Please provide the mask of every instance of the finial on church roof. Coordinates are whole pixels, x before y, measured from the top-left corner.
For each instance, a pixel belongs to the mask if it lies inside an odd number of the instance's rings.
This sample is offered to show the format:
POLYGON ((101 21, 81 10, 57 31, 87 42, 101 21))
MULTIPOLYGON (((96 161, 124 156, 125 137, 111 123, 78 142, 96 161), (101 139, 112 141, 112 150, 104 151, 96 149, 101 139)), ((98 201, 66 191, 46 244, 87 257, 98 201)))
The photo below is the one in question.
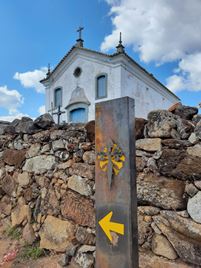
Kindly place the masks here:
POLYGON ((83 47, 84 40, 82 38, 82 32, 84 29, 85 28, 80 26, 77 30, 77 32, 79 33, 78 40, 77 38, 76 42, 77 40, 76 47, 83 47))
POLYGON ((48 63, 48 70, 46 74, 47 78, 49 76, 51 72, 50 63, 48 63))
POLYGON ((122 44, 122 34, 120 31, 119 42, 119 43, 117 47, 116 47, 117 49, 117 53, 124 53, 125 51, 124 46, 122 44))

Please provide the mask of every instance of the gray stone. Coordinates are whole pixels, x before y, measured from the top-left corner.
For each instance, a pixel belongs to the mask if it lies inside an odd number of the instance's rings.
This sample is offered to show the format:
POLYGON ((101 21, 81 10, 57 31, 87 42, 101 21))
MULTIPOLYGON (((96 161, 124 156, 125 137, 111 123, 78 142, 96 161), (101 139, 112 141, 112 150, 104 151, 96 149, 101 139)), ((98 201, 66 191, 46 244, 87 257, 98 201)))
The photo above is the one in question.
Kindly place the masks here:
POLYGON ((32 134, 37 129, 34 127, 33 120, 30 118, 26 117, 22 117, 22 119, 17 121, 15 119, 11 124, 11 126, 14 126, 15 132, 18 133, 32 134))
POLYGON ((188 200, 187 209, 188 212, 191 218, 196 222, 201 223, 201 192, 200 190, 197 194, 188 200))
POLYGON ((172 113, 165 110, 155 110, 157 111, 153 111, 148 114, 148 123, 146 126, 148 136, 152 138, 171 138, 172 136, 172 130, 177 128, 177 121, 178 117, 172 114, 172 113))
POLYGON ((39 143, 35 143, 37 144, 32 144, 28 151, 27 152, 27 158, 31 158, 37 156, 39 153, 41 146, 39 143))
POLYGON ((27 173, 29 172, 22 172, 24 173, 20 173, 18 176, 17 180, 20 186, 22 187, 26 186, 30 183, 30 179, 31 179, 29 174, 27 173))
POLYGON ((64 140, 58 139, 60 140, 56 140, 52 142, 52 147, 53 151, 62 150, 60 149, 65 149, 65 145, 63 141, 64 140))
POLYGON ((6 134, 5 133, 6 128, 10 125, 10 123, 5 121, 0 121, 0 135, 6 134))
POLYGON ((43 228, 40 232, 40 239, 41 237, 40 243, 40 247, 43 248, 60 252, 65 252, 67 247, 73 247, 72 243, 73 237, 74 239, 75 228, 73 224, 69 221, 66 220, 64 221, 52 216, 48 215, 44 223, 43 228))
POLYGON ((189 154, 193 156, 196 156, 201 158, 201 144, 197 144, 192 147, 187 148, 188 155, 189 154))
POLYGON ((89 196, 92 194, 92 191, 87 179, 76 175, 71 176, 68 180, 68 188, 69 188, 82 195, 89 196))
POLYGON ((40 174, 52 169, 54 166, 56 162, 55 161, 55 157, 53 156, 47 156, 43 155, 41 156, 37 156, 26 160, 25 164, 23 168, 23 171, 34 172, 40 174))
POLYGON ((148 152, 153 152, 161 150, 161 140, 160 138, 156 138, 150 139, 152 138, 147 138, 143 139, 138 139, 136 142, 136 149, 141 150, 150 151, 148 152))
POLYGON ((177 255, 174 249, 171 244, 164 235, 154 234, 153 238, 152 239, 152 250, 155 254, 160 256, 165 257, 171 260, 175 260, 177 257, 177 255))
POLYGON ((185 189, 185 193, 186 193, 191 197, 193 197, 198 191, 198 190, 193 183, 187 183, 185 189))
POLYGON ((201 119, 197 124, 194 131, 196 136, 197 136, 197 139, 198 137, 201 141, 201 119))
POLYGON ((95 152, 93 151, 86 151, 83 155, 83 159, 85 163, 93 165, 95 164, 95 152))
POLYGON ((166 209, 185 209, 186 205, 185 199, 183 197, 185 187, 185 183, 182 181, 180 181, 172 179, 168 179, 164 177, 160 176, 156 176, 152 174, 146 174, 140 173, 137 178, 137 192, 138 204, 146 205, 147 204, 154 206, 155 206, 166 209))
POLYGON ((177 131, 179 135, 182 140, 188 139, 191 134, 194 130, 194 124, 191 122, 183 119, 179 119, 176 121, 177 125, 177 131))
POLYGON ((176 115, 177 115, 182 118, 188 120, 192 120, 193 116, 197 114, 198 112, 198 108, 194 107, 187 106, 180 104, 181 105, 177 105, 176 109, 172 112, 176 115))
POLYGON ((46 129, 54 125, 55 124, 53 119, 51 115, 49 113, 45 113, 47 114, 44 114, 40 116, 34 120, 34 125, 42 129, 46 129))
POLYGON ((192 133, 191 134, 188 140, 193 144, 196 144, 199 140, 199 139, 194 132, 192 133))

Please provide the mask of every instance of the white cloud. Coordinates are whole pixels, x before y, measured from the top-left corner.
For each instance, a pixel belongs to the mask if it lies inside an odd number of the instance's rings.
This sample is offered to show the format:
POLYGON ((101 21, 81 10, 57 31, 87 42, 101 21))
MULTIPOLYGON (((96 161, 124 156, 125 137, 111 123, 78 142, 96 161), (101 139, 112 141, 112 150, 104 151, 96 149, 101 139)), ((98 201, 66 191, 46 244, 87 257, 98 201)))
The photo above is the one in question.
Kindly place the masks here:
POLYGON ((147 63, 153 61, 157 64, 161 64, 166 62, 179 61, 179 66, 172 76, 167 79, 167 85, 175 91, 184 89, 196 91, 201 90, 201 37, 200 33, 201 23, 201 0, 176 0, 172 1, 166 0, 105 0, 111 7, 110 11, 113 27, 112 33, 106 37, 101 45, 101 49, 105 51, 115 47, 118 41, 119 32, 122 32, 124 44, 132 46, 135 51, 139 52, 141 60, 147 63))
POLYGON ((11 122, 15 119, 21 119, 23 117, 31 117, 29 115, 25 114, 18 112, 20 113, 18 113, 11 115, 0 116, 0 121, 7 121, 11 122))
POLYGON ((33 88, 39 93, 43 93, 45 92, 44 87, 40 82, 41 79, 45 78, 46 72, 47 74, 47 69, 46 67, 42 67, 42 68, 34 70, 35 71, 29 71, 22 73, 16 72, 14 76, 14 79, 19 80, 23 87, 28 88, 33 88))
POLYGON ((175 70, 175 74, 171 76, 167 79, 167 87, 174 91, 175 92, 182 90, 200 91, 201 89, 201 52, 197 53, 195 53, 190 55, 184 56, 184 58, 179 62, 179 66, 177 70, 175 70))
POLYGON ((182 0, 176 0, 172 1, 164 0, 121 0, 117 1, 111 0, 106 0, 111 6, 111 12, 113 27, 114 29, 110 35, 106 37, 101 46, 102 50, 107 50, 116 46, 120 30, 123 34, 123 40, 128 45, 132 45, 135 50, 139 51, 142 60, 146 62, 152 61, 163 62, 175 60, 180 58, 187 53, 191 53, 200 49, 201 35, 199 34, 201 26, 201 18, 200 14, 201 10, 201 0, 182 0))
POLYGON ((38 112, 40 115, 45 114, 45 105, 41 106, 40 106, 38 110, 38 112))
POLYGON ((0 107, 1 107, 8 110, 10 115, 16 113, 18 108, 20 107, 24 100, 21 94, 16 90, 12 90, 7 88, 7 86, 0 86, 0 107))

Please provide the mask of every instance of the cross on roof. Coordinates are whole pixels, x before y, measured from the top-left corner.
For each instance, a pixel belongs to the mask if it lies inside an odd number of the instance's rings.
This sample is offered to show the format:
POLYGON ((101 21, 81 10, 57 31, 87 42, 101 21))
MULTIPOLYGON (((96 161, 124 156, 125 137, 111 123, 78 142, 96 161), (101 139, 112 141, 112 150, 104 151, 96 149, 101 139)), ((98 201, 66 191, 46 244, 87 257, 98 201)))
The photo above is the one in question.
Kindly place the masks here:
POLYGON ((81 41, 82 37, 82 32, 84 29, 85 28, 80 26, 77 31, 79 34, 79 36, 78 41, 80 39, 81 41))
POLYGON ((58 119, 57 117, 58 125, 60 124, 60 117, 64 112, 65 114, 65 111, 61 111, 61 108, 59 104, 57 112, 52 113, 52 115, 57 115, 58 119))

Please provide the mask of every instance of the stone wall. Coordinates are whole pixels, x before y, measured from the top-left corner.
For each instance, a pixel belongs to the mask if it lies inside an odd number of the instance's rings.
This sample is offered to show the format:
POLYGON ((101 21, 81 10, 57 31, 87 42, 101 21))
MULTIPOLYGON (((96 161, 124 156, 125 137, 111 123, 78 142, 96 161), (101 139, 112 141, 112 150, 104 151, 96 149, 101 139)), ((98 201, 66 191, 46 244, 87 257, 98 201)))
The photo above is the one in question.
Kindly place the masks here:
MULTIPOLYGON (((95 182, 94 122, 90 122, 86 125, 68 125, 56 126, 50 116, 46 114, 33 121, 27 117, 10 123, 0 123, 0 232, 11 226, 21 228, 24 243, 32 245, 36 244, 45 249, 47 254, 62 253, 60 260, 60 265, 71 267, 80 267, 89 268, 94 266, 95 260, 95 215, 94 204, 95 182)), ((140 267, 158 268, 197 267, 201 264, 201 126, 201 118, 195 108, 178 106, 170 111, 154 111, 149 114, 148 121, 141 119, 136 119, 136 156, 137 176, 140 267)))

